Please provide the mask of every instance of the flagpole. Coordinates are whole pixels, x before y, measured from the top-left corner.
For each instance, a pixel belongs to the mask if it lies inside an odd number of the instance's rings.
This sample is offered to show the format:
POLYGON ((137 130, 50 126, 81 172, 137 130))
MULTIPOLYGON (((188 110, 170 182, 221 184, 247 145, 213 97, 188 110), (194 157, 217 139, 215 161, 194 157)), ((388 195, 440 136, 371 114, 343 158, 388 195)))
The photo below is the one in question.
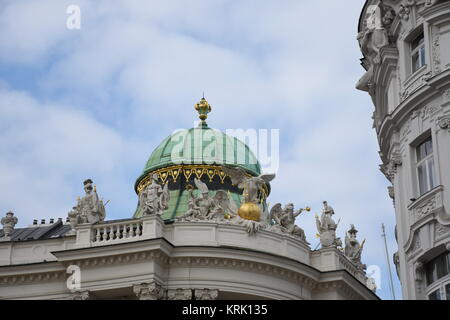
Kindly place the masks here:
POLYGON ((388 250, 384 224, 382 224, 382 236, 384 239, 385 249, 386 257, 388 268, 389 277, 390 281, 390 288, 393 299, 394 300, 396 300, 393 282, 393 280, 390 263, 389 254, 388 250))

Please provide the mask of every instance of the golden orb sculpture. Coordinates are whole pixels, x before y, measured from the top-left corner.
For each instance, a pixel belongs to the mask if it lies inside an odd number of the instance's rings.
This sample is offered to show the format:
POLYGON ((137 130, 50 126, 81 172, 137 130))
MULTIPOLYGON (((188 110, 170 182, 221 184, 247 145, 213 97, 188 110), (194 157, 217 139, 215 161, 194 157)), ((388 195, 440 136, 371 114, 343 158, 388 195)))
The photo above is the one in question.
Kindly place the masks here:
POLYGON ((261 211, 260 207, 256 204, 252 202, 244 202, 238 210, 238 215, 242 218, 247 220, 260 221, 261 215, 261 211))

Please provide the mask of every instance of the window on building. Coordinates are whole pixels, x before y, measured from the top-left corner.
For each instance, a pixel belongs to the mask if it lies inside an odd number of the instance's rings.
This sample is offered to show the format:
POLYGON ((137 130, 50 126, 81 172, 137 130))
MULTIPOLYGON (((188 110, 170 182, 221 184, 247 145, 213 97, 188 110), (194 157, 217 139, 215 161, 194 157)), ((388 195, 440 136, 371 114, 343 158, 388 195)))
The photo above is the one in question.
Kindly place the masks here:
POLYGON ((435 171, 432 142, 432 138, 430 137, 422 143, 416 148, 417 160, 417 170, 419 186, 419 191, 420 195, 425 193, 432 189, 436 186, 435 171))
POLYGON ((423 66, 425 65, 425 51, 424 34, 422 31, 418 36, 411 41, 411 50, 412 66, 412 70, 413 74, 415 72, 423 66))
POLYGON ((441 300, 440 289, 438 289, 434 291, 428 295, 428 299, 431 300, 441 300))
POLYGON ((448 284, 445 286, 446 296, 446 300, 450 300, 450 284, 448 284))
POLYGON ((444 253, 432 260, 427 263, 425 268, 426 272, 427 285, 430 285, 436 281, 449 274, 450 274, 450 253, 444 253))

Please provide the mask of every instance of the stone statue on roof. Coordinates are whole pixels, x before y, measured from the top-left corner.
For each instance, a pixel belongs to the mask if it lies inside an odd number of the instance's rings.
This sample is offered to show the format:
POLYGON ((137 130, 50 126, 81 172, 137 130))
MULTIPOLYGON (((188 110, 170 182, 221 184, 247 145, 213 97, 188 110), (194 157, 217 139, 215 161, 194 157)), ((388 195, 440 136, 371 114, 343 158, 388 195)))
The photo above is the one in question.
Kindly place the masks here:
POLYGON ((255 203, 259 203, 258 196, 258 192, 263 185, 267 184, 275 178, 275 174, 262 174, 256 177, 247 175, 243 169, 239 168, 233 168, 223 167, 222 169, 224 173, 228 175, 231 179, 233 185, 236 185, 239 189, 243 189, 244 203, 248 203, 250 202, 255 203))
POLYGON ((168 207, 168 203, 170 199, 170 196, 168 188, 168 183, 165 184, 163 188, 158 181, 158 176, 156 173, 152 175, 152 180, 150 184, 140 193, 139 199, 140 203, 139 205, 143 215, 153 215, 151 214, 161 215, 168 207))
POLYGON ((295 223, 296 217, 300 215, 304 210, 309 210, 309 208, 304 209, 302 208, 294 212, 294 205, 291 203, 287 204, 283 210, 281 203, 276 203, 272 208, 270 212, 270 218, 271 223, 275 223, 270 227, 270 231, 279 231, 299 238, 306 241, 306 237, 304 231, 299 227, 295 223))
POLYGON ((2 218, 1 221, 0 221, 3 226, 4 236, 2 236, 6 239, 10 238, 11 235, 14 228, 18 221, 18 218, 14 216, 14 213, 10 211, 6 213, 5 217, 2 218))
POLYGON ((73 230, 77 224, 84 223, 96 223, 104 220, 106 215, 105 211, 105 207, 103 201, 99 197, 91 179, 87 179, 83 182, 84 186, 85 195, 82 197, 77 199, 77 204, 68 214, 69 220, 73 230))
POLYGON ((201 220, 222 219, 226 216, 230 218, 235 216, 237 211, 237 207, 235 203, 224 190, 218 190, 213 198, 209 194, 209 190, 206 184, 199 179, 195 178, 194 182, 197 188, 200 192, 200 195, 196 197, 193 195, 193 191, 191 188, 189 191, 190 198, 188 202, 188 209, 186 213, 180 217, 180 220, 201 220))
POLYGON ((353 224, 351 224, 351 228, 347 232, 345 239, 345 247, 344 252, 347 257, 360 268, 364 269, 367 267, 361 263, 361 256, 365 240, 360 244, 358 240, 356 238, 357 231, 353 224))
POLYGON ((332 215, 335 213, 332 207, 328 205, 327 201, 323 201, 323 207, 322 214, 320 218, 316 215, 316 224, 322 247, 339 247, 343 245, 340 239, 336 237, 336 231, 338 224, 333 220, 332 215))

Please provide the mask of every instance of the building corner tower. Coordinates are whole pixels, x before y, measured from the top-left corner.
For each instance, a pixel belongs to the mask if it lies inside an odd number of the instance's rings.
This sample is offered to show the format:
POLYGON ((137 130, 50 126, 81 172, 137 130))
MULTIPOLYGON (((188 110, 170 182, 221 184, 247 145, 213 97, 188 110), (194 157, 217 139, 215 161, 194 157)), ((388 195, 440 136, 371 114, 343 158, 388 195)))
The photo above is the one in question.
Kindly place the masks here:
POLYGON ((366 71, 356 85, 357 89, 368 92, 374 104, 373 125, 377 135, 382 163, 380 169, 392 184, 387 190, 394 201, 398 249, 393 258, 402 286, 402 291, 404 299, 450 299, 450 17, 450 1, 428 0, 367 0, 360 15, 357 38, 363 55, 361 63, 366 71))

